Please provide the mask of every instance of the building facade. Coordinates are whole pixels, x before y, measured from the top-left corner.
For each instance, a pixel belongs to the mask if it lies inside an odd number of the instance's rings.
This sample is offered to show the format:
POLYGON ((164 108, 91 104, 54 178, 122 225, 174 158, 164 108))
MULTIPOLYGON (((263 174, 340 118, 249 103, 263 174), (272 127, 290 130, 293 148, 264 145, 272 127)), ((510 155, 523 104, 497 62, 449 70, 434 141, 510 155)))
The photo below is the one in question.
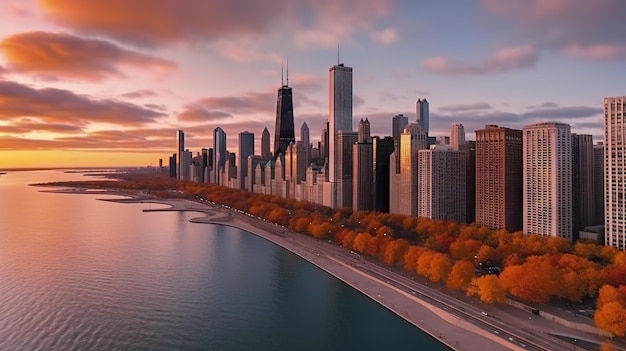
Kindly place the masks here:
POLYGON ((523 201, 522 194, 523 176, 522 155, 522 131, 494 125, 488 125, 483 129, 476 131, 476 193, 475 197, 476 223, 492 229, 504 229, 510 232, 522 230, 522 207, 523 201))
POLYGON ((254 134, 247 131, 239 133, 238 150, 237 179, 238 187, 240 189, 246 189, 246 177, 251 176, 250 172, 248 170, 248 157, 255 154, 254 148, 255 142, 254 138, 254 134))
POLYGON ((573 242, 572 193, 572 154, 570 125, 554 122, 547 122, 524 126, 523 131, 523 230, 525 234, 532 234, 561 237, 573 242))
POLYGON ((604 155, 605 163, 604 167, 605 219, 605 245, 615 247, 621 250, 626 250, 626 128, 625 112, 626 106, 626 96, 619 97, 608 97, 604 99, 604 120, 605 134, 604 155))

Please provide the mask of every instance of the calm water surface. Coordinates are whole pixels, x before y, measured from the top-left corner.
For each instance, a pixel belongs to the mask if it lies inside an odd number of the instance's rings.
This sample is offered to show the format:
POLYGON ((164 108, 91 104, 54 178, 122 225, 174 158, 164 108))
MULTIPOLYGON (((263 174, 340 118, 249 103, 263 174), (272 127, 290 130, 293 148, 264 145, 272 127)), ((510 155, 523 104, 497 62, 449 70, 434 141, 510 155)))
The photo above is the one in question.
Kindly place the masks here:
POLYGON ((193 213, 142 213, 149 204, 120 204, 94 200, 103 196, 42 193, 26 184, 47 181, 81 179, 80 174, 67 174, 60 171, 12 172, 0 177, 0 350, 443 350, 447 348, 358 292, 295 255, 250 233, 228 227, 188 223, 193 213))

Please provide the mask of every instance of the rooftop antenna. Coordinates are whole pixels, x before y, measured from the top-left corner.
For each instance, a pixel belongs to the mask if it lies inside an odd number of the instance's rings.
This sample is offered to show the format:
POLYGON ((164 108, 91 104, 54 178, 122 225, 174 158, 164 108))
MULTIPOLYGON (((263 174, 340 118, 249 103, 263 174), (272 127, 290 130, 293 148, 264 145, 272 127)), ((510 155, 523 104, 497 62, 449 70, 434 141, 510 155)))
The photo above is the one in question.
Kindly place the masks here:
POLYGON ((337 62, 338 66, 340 63, 340 59, 339 52, 340 54, 339 47, 339 42, 337 45, 337 62))
POLYGON ((289 85, 289 78, 288 63, 288 58, 287 56, 286 63, 286 81, 288 87, 289 85))
POLYGON ((281 61, 281 85, 284 86, 284 61, 281 61))

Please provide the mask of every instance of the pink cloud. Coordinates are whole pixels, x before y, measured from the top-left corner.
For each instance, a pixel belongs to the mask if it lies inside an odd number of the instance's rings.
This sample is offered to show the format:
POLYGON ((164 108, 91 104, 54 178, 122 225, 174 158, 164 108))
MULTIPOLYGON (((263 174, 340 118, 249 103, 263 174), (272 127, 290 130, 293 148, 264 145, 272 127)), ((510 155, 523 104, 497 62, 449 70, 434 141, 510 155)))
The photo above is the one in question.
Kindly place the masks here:
POLYGON ((521 68, 526 68, 534 66, 538 58, 538 51, 532 46, 526 45, 515 47, 502 49, 494 53, 483 62, 474 64, 461 62, 457 62, 441 56, 429 58, 422 62, 422 67, 432 73, 446 75, 456 75, 495 74, 521 68))
POLYGON ((101 40, 87 39, 63 33, 33 32, 16 34, 5 38, 0 43, 0 48, 13 70, 48 77, 62 76, 64 80, 68 78, 92 80, 98 81, 111 77, 124 77, 121 67, 129 67, 146 69, 173 70, 176 66, 173 62, 122 48, 113 43, 101 40))
POLYGON ((585 46, 578 44, 570 44, 563 49, 563 54, 573 57, 585 59, 599 60, 608 61, 613 60, 626 59, 626 44, 621 45, 617 44, 598 44, 585 46))
POLYGON ((389 27, 379 31, 373 31, 370 36, 373 41, 377 43, 385 45, 389 45, 393 44, 399 40, 399 34, 397 29, 389 27))

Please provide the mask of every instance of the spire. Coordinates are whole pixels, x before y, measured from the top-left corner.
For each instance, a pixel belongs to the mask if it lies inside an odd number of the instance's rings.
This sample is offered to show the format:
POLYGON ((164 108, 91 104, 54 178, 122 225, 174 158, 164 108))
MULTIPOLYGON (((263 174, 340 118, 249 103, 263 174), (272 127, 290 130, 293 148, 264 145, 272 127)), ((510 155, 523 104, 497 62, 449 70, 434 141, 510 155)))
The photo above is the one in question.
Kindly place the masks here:
POLYGON ((288 62, 288 58, 287 56, 286 65, 286 85, 289 86, 289 72, 288 68, 289 68, 288 62))
POLYGON ((340 62, 340 57, 339 52, 340 54, 339 47, 339 42, 337 45, 337 63, 339 66, 340 62))
POLYGON ((285 62, 281 61, 281 86, 284 86, 284 63, 285 62))

